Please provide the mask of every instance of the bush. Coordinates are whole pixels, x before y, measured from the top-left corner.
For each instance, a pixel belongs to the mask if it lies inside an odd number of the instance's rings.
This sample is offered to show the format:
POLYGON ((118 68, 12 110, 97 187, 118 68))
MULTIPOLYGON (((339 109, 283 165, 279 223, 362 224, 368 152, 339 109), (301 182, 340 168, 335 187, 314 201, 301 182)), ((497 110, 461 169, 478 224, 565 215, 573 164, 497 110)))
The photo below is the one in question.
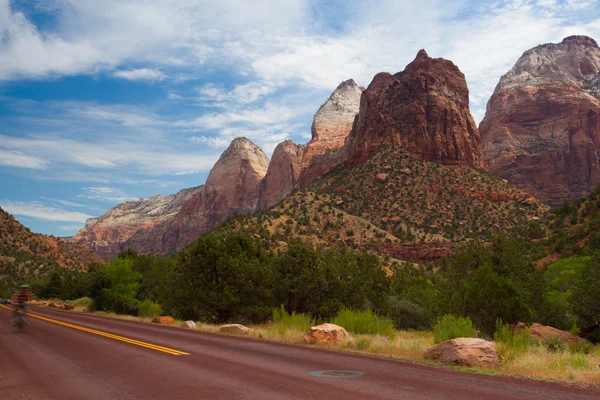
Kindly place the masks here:
POLYGON ((583 340, 577 341, 579 342, 569 344, 568 347, 569 352, 573 354, 590 354, 594 349, 594 347, 589 343, 583 340))
POLYGON ((289 330, 309 331, 310 327, 315 326, 315 322, 309 314, 305 314, 292 312, 291 314, 287 312, 283 306, 279 308, 274 308, 272 311, 272 316, 273 322, 277 325, 279 333, 282 334, 289 330))
POLYGON ((369 309, 364 311, 356 311, 348 309, 342 309, 337 315, 333 321, 334 324, 344 327, 349 332, 360 334, 371 334, 383 336, 391 338, 395 337, 395 331, 392 322, 389 318, 378 315, 369 309))
POLYGON ((542 342, 542 343, 549 351, 553 352, 557 352, 565 350, 567 346, 566 342, 565 342, 559 338, 550 336, 550 337, 545 338, 542 342))
POLYGON ((149 318, 153 318, 162 314, 163 310, 161 306, 149 299, 146 299, 138 303, 139 312, 139 316, 149 318))
POLYGON ((441 317, 433 327, 434 339, 434 343, 440 343, 446 340, 462 337, 477 337, 477 332, 469 316, 465 318, 453 315, 448 315, 448 314, 441 317))
POLYGON ((91 298, 87 297, 82 297, 72 301, 72 304, 76 307, 84 307, 88 309, 90 309, 92 307, 93 301, 91 298))

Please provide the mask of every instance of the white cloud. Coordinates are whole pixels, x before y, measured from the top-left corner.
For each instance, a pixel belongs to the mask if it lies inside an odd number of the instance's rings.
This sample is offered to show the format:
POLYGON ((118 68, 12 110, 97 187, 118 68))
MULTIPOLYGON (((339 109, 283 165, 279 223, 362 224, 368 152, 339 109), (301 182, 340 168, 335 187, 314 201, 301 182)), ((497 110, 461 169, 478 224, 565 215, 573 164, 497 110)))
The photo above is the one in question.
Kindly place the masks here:
POLYGON ((189 138, 189 142, 197 144, 205 144, 213 148, 223 148, 227 147, 230 143, 229 139, 219 137, 197 136, 189 138))
POLYGON ((38 202, 25 202, 5 200, 0 203, 1 208, 14 215, 25 216, 50 221, 77 222, 84 223, 86 219, 92 216, 79 212, 74 212, 55 207, 48 206, 38 202))
POLYGON ((120 70, 113 73, 114 77, 135 81, 141 80, 150 81, 159 81, 165 79, 167 76, 159 70, 147 68, 140 68, 142 69, 124 70, 120 70))
MULTIPOLYGON (((31 156, 25 155, 17 151, 9 151, 0 149, 0 165, 11 167, 23 168, 32 169, 43 170, 47 168, 48 166, 47 162, 39 158, 31 156)), ((0 146, 2 146, 2 142, 0 140, 0 146)))
POLYGON ((83 193, 77 197, 89 199, 97 200, 114 203, 120 203, 134 200, 138 200, 138 198, 128 195, 120 189, 102 186, 98 186, 94 187, 88 187, 83 189, 83 193))
POLYGON ((62 231, 76 233, 84 226, 80 225, 62 225, 64 226, 60 226, 60 230, 62 231))
POLYGON ((0 134, 0 147, 22 152, 30 157, 39 158, 46 163, 61 164, 71 164, 100 169, 114 169, 127 167, 138 172, 156 175, 190 173, 210 170, 218 157, 214 154, 201 154, 179 151, 177 149, 165 147, 163 143, 153 143, 137 142, 132 139, 117 139, 103 138, 99 142, 79 141, 66 138, 45 136, 20 138, 0 134))

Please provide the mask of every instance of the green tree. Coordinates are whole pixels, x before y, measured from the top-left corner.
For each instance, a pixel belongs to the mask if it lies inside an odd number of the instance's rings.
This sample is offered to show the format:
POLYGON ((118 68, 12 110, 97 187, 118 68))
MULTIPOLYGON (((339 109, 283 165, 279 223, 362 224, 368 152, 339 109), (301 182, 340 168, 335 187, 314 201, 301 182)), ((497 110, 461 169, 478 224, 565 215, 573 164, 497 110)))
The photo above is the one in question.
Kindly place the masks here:
POLYGON ((572 289, 572 293, 569 299, 578 321, 578 326, 587 326, 596 324, 600 324, 600 252, 595 252, 591 261, 580 270, 579 276, 572 289))
POLYGON ((105 273, 110 283, 110 286, 102 289, 102 293, 104 302, 104 309, 108 311, 113 311, 119 313, 132 313, 136 312, 137 306, 137 301, 136 297, 139 289, 139 285, 138 281, 142 276, 133 270, 133 260, 117 257, 113 261, 105 266, 105 273))

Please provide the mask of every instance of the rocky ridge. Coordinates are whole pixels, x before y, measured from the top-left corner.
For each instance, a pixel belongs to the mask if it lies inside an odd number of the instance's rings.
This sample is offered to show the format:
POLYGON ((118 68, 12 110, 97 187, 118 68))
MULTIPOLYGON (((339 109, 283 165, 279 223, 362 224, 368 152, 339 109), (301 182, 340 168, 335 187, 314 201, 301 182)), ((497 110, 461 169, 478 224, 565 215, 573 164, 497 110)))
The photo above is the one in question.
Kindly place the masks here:
POLYGON ((524 53, 509 72, 502 77, 488 103, 485 117, 480 125, 485 157, 485 163, 488 168, 544 202, 556 204, 586 196, 600 183, 600 163, 598 155, 600 148, 600 49, 594 39, 583 36, 569 36, 560 43, 540 45, 524 53))

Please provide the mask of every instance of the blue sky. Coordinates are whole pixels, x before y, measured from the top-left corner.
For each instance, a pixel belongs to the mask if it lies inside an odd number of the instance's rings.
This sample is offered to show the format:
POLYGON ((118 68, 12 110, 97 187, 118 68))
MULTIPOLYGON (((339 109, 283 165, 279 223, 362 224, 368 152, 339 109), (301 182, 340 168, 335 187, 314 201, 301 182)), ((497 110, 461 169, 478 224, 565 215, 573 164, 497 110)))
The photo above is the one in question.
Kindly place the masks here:
POLYGON ((596 0, 520 0, 492 1, 446 0, 319 1, 311 0, 209 1, 199 0, 0 0, 0 205, 34 231, 61 236, 72 235, 82 227, 87 217, 99 215, 122 201, 174 193, 181 189, 203 184, 212 165, 233 138, 246 135, 270 154, 277 143, 289 138, 302 144, 309 140, 312 115, 341 81, 352 78, 365 87, 379 71, 398 72, 424 47, 430 56, 450 59, 465 73, 470 89, 471 110, 478 122, 484 116, 486 103, 501 75, 507 72, 525 50, 542 43, 557 42, 572 34, 586 34, 600 40, 600 9, 596 0))

